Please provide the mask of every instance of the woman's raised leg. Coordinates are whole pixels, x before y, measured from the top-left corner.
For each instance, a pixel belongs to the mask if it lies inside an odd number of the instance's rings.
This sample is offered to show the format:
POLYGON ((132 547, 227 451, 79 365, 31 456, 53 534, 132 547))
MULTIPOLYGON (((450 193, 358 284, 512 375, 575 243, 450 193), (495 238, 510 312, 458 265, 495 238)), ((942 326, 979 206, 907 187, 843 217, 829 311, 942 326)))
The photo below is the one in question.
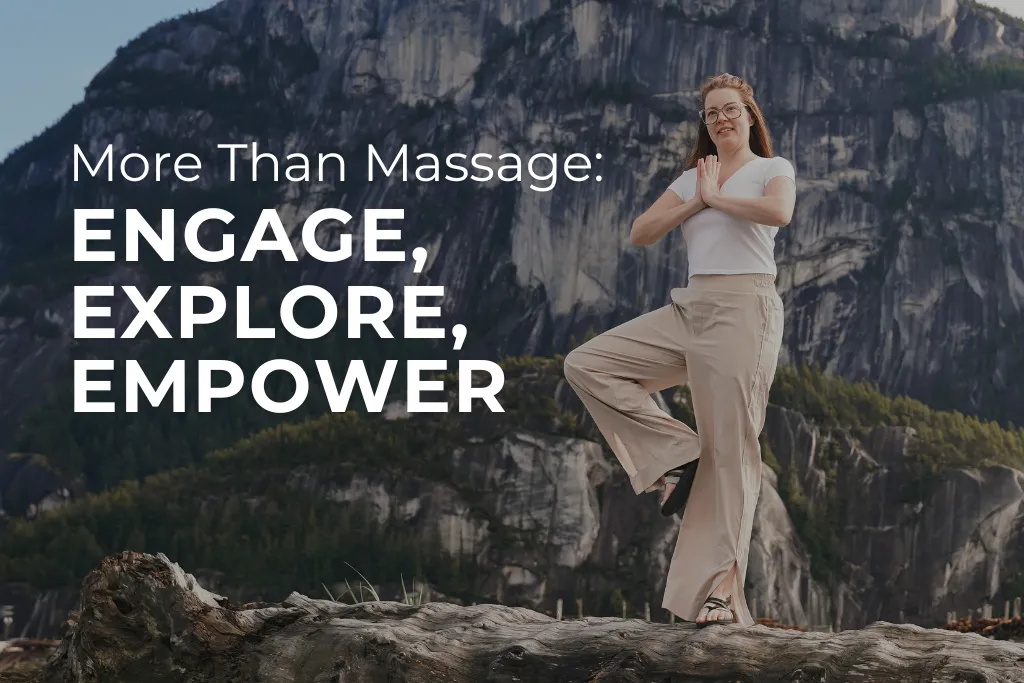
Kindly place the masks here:
POLYGON ((642 493, 661 480, 663 473, 700 457, 700 444, 697 435, 690 427, 661 410, 649 394, 688 382, 685 352, 689 332, 678 306, 669 304, 609 330, 574 349, 564 359, 565 378, 583 402, 595 423, 629 477, 635 493, 642 493))

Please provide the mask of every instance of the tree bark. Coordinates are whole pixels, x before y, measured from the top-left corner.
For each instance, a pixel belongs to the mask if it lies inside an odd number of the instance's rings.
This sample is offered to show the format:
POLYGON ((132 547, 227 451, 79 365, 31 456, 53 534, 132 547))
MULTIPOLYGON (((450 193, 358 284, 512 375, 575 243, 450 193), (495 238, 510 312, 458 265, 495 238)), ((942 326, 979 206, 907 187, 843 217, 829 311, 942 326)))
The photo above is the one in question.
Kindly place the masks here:
POLYGON ((292 594, 281 604, 257 608, 233 608, 225 599, 206 591, 165 556, 126 552, 105 559, 84 581, 78 610, 68 619, 60 646, 34 681, 40 683, 465 683, 529 681, 595 683, 781 681, 876 682, 1024 682, 1024 645, 945 630, 879 622, 863 629, 829 635, 757 626, 716 625, 701 629, 686 623, 668 624, 610 617, 560 621, 528 609, 493 605, 465 607, 442 603, 412 606, 390 601, 349 605, 292 594))

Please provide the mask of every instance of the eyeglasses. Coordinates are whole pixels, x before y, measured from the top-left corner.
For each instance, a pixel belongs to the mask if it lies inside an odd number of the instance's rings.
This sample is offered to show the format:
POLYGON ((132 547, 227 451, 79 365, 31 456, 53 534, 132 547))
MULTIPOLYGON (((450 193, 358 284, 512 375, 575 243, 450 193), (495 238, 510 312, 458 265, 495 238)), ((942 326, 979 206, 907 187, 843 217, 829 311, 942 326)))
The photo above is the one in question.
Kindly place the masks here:
POLYGON ((743 113, 745 106, 739 103, 734 102, 727 104, 720 112, 718 109, 700 110, 700 119, 707 125, 715 124, 720 119, 720 114, 725 116, 726 120, 733 120, 739 117, 743 113))

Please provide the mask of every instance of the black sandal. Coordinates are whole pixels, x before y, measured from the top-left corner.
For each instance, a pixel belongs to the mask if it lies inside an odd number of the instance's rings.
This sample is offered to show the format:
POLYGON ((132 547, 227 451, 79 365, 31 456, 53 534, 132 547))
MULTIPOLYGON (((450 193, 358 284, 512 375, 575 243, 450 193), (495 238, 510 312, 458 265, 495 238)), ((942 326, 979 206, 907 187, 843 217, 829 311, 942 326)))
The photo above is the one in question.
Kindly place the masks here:
POLYGON ((667 471, 664 476, 666 484, 674 482, 674 488, 661 506, 661 515, 669 517, 684 509, 690 493, 698 465, 698 460, 694 460, 680 467, 667 471))
POLYGON ((706 620, 703 622, 697 622, 698 627, 702 627, 713 624, 727 624, 735 622, 735 614, 731 607, 731 595, 724 599, 709 595, 701 609, 708 608, 708 614, 717 610, 724 610, 729 612, 733 616, 728 619, 722 619, 706 620))

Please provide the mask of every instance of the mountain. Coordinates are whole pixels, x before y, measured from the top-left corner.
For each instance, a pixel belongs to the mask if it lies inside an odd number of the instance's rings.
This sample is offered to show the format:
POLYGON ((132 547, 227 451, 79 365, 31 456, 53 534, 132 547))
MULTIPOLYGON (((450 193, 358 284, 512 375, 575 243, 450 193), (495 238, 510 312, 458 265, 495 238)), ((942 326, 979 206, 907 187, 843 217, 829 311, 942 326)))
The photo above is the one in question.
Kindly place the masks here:
MULTIPOLYGON (((84 99, 44 133, 9 155, 0 168, 1 381, 7 389, 0 408, 0 433, 10 448, 22 419, 67 373, 65 359, 96 351, 72 336, 72 284, 259 284, 270 276, 279 290, 301 282, 341 290, 349 284, 443 284, 447 317, 469 328, 466 352, 479 356, 560 351, 589 329, 599 330, 668 301, 668 290, 686 282, 685 249, 677 233, 648 249, 628 245, 628 225, 678 174, 696 128, 695 88, 709 74, 729 70, 749 78, 764 106, 778 153, 793 160, 799 175, 796 218, 779 236, 780 285, 788 314, 782 363, 815 363, 828 371, 950 408, 1019 422, 1022 314, 1024 275, 1021 156, 1024 113, 1024 32, 1021 23, 971 2, 821 2, 807 0, 626 3, 283 0, 227 0, 210 9, 156 25, 125 46, 87 87, 84 99), (297 244, 300 221, 317 208, 342 207, 358 219, 366 208, 403 208, 402 245, 428 249, 428 267, 417 276, 406 263, 368 263, 360 256, 328 265, 307 257, 294 264, 271 258, 210 264, 183 255, 170 265, 147 253, 141 263, 77 263, 73 261, 72 209, 86 207, 137 208, 156 222, 159 209, 175 208, 179 230, 194 210, 213 206, 228 209, 244 232, 262 208, 278 207, 297 244), (561 182, 549 193, 513 183, 435 183, 368 178, 363 161, 369 144, 389 158, 408 143, 411 154, 464 152, 601 153, 601 182, 561 182), (216 145, 253 143, 273 154, 339 152, 350 160, 344 181, 304 182, 228 180, 228 158, 216 145), (139 182, 70 176, 75 143, 95 160, 111 144, 115 156, 194 153, 204 162, 199 180, 139 182)), ((135 308, 121 295, 113 314, 126 325, 135 308)))

